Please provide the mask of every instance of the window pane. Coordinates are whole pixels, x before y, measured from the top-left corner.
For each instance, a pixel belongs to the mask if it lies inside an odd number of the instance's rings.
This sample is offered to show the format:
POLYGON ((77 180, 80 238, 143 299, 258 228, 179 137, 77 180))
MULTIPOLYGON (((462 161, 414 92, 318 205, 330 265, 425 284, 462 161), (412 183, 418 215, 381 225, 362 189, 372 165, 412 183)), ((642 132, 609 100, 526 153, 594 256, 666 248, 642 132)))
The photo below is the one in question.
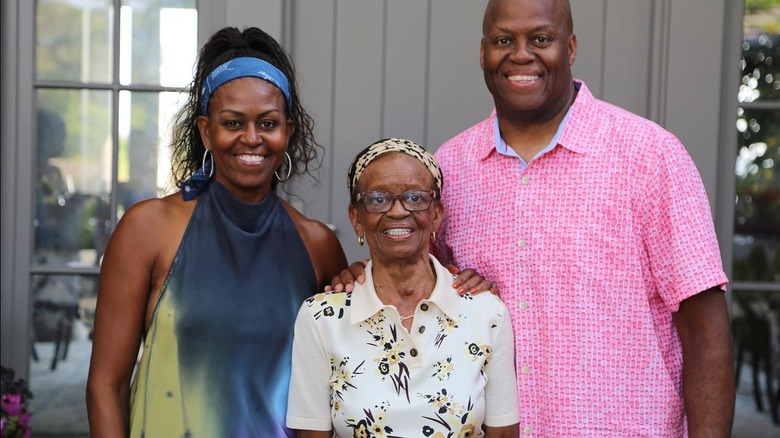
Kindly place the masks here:
POLYGON ((122 91, 119 98, 119 121, 120 131, 118 165, 119 216, 132 204, 143 199, 162 196, 175 190, 171 178, 170 149, 170 135, 171 121, 177 111, 186 99, 186 95, 178 93, 127 92, 122 91))
POLYGON ((780 426, 773 423, 770 411, 772 404, 770 400, 779 389, 777 379, 771 377, 775 371, 772 370, 774 344, 777 340, 777 329, 780 325, 780 294, 770 290, 747 291, 734 289, 731 319, 736 365, 736 412, 732 438, 766 436, 777 436, 780 426))
POLYGON ((770 101, 780 101, 780 0, 764 0, 762 1, 747 1, 745 7, 743 46, 743 56, 740 64, 742 71, 742 82, 740 86, 739 97, 739 102, 770 101))
POLYGON ((195 7, 196 0, 123 0, 121 9, 120 64, 120 84, 140 84, 185 87, 190 83, 197 50, 197 13, 195 7))
POLYGON ((32 326, 32 356, 30 366, 30 388, 34 395, 29 409, 34 412, 31 423, 35 436, 46 433, 52 436, 86 436, 88 427, 84 394, 91 350, 91 335, 97 288, 97 276, 63 275, 34 275, 31 280, 33 303, 32 326))
POLYGON ((46 89, 37 91, 37 177, 35 186, 36 204, 34 224, 35 232, 34 262, 38 264, 61 265, 96 265, 103 253, 110 230, 109 196, 111 176, 112 143, 111 138, 111 97, 108 91, 46 89))
POLYGON ((87 83, 92 82, 107 83, 111 81, 112 71, 112 53, 113 13, 112 0, 38 0, 36 12, 36 79, 41 80, 55 80, 87 83))
POLYGON ((737 125, 739 132, 738 153, 735 171, 737 176, 734 257, 734 281, 759 281, 780 282, 780 189, 780 110, 750 110, 740 109, 737 125))
POLYGON ((770 368, 780 320, 780 294, 775 290, 780 281, 780 174, 779 170, 780 106, 780 0, 744 0, 745 11, 742 41, 741 78, 737 100, 745 106, 739 109, 737 118, 736 193, 733 257, 731 323, 736 356, 737 388, 735 419, 732 431, 732 437, 775 436, 779 429, 773 422, 769 407, 777 382, 770 368), (762 284, 769 284, 769 288, 761 289, 762 284))

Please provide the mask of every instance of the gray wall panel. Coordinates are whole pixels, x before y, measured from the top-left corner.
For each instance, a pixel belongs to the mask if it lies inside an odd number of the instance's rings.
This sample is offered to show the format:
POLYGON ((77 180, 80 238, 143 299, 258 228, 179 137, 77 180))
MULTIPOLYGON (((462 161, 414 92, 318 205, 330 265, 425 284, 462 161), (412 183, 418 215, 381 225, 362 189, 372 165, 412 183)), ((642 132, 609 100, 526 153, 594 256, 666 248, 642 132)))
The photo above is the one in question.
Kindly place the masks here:
POLYGON ((283 0, 256 0, 249 2, 225 1, 225 16, 226 20, 231 26, 235 26, 241 28, 248 26, 253 26, 261 28, 279 41, 283 41, 283 0))
POLYGON ((3 262, 0 266, 0 345, 0 361, 4 366, 12 368, 23 378, 28 379, 27 330, 27 318, 19 317, 29 313, 29 306, 23 306, 28 295, 19 289, 19 280, 27 275, 19 265, 19 261, 15 256, 18 232, 16 216, 19 186, 17 171, 19 150, 14 146, 18 144, 17 126, 18 84, 18 72, 16 68, 7 68, 19 64, 19 32, 18 25, 19 8, 17 3, 3 1, 0 5, 0 15, 3 46, 0 52, 3 67, 1 87, 3 97, 1 103, 2 123, 0 131, 0 190, 4 202, 0 203, 0 214, 2 218, 0 230, 2 257, 3 262))
MULTIPOLYGON (((302 103, 315 121, 315 137, 325 150, 321 152, 322 166, 310 177, 297 178, 291 188, 297 196, 290 199, 306 216, 331 224, 333 219, 331 186, 333 179, 334 150, 332 138, 333 132, 333 113, 335 29, 335 0, 297 3, 292 7, 292 20, 293 24, 290 51, 294 59, 298 76, 299 93, 302 103)), ((340 178, 335 178, 335 182, 342 182, 340 178)))
POLYGON ((357 246, 354 232, 347 218, 348 197, 345 182, 349 164, 354 156, 367 145, 378 139, 381 134, 383 72, 384 64, 384 13, 383 2, 358 0, 338 0, 336 4, 336 27, 334 119, 333 214, 333 222, 340 231, 340 237, 349 261, 367 257, 367 250, 357 246))
POLYGON ((428 45, 428 2, 417 0, 387 0, 386 55, 382 137, 402 137, 424 144, 426 123, 426 100, 428 45))
POLYGON ((648 116, 648 104, 651 46, 652 2, 645 0, 613 0, 608 3, 605 28, 603 70, 602 98, 610 102, 644 117, 648 116))
MULTIPOLYGON (((325 4, 297 2, 293 20, 294 50, 307 103, 316 118, 319 137, 330 150, 320 177, 323 187, 301 186, 307 215, 336 224, 350 260, 365 252, 357 249, 346 215, 347 200, 343 194, 343 179, 350 160, 360 148, 381 137, 396 135, 418 140, 431 150, 461 131, 486 117, 492 108, 492 99, 486 89, 479 66, 479 45, 485 0, 373 1, 339 0, 325 4), (327 18, 331 3, 335 10, 335 40, 327 18)), ((708 188, 713 188, 717 154, 711 154, 717 143, 717 100, 703 106, 694 101, 717 95, 719 75, 709 75, 707 81, 695 81, 701 66, 720 63, 720 45, 710 41, 719 31, 717 25, 691 39, 691 30, 722 21, 722 8, 702 8, 703 0, 671 9, 669 0, 571 0, 579 46, 573 74, 586 81, 595 95, 640 115, 657 120, 682 138, 698 165, 708 188), (698 49, 708 39, 711 47, 706 52, 698 49), (687 91, 693 82, 697 88, 695 94, 687 91)))
POLYGON ((605 22, 606 14, 606 0, 570 0, 574 24, 574 32, 577 37, 578 45, 577 54, 573 70, 574 77, 585 81, 589 89, 595 96, 600 97, 603 91, 604 51, 604 35, 606 26, 605 22))
POLYGON ((680 138, 696 163, 701 174, 712 206, 716 195, 720 117, 721 87, 721 71, 723 52, 723 39, 725 0, 710 0, 704 8, 700 2, 672 2, 669 38, 668 87, 666 91, 666 118, 662 123, 680 138))
MULTIPOLYGON (((487 116, 493 104, 484 84, 478 58, 482 14, 486 0, 198 0, 201 44, 215 31, 225 25, 261 27, 284 42, 297 62, 302 99, 315 118, 317 137, 327 150, 319 178, 322 188, 307 180, 294 188, 301 193, 304 214, 336 225, 350 261, 364 257, 368 252, 357 247, 347 216, 346 171, 354 153, 384 135, 402 135, 420 141, 433 151, 444 141, 487 116)), ((733 113, 720 112, 722 95, 732 88, 723 83, 722 67, 735 64, 723 61, 738 55, 738 29, 726 33, 733 50, 724 52, 724 20, 739 14, 738 0, 611 0, 571 0, 579 46, 574 75, 587 81, 594 94, 636 112, 649 115, 680 137, 700 170, 711 201, 718 198, 721 243, 731 245, 733 212, 733 113), (717 169, 730 174, 718 178, 717 169)), ((13 365, 25 377, 29 351, 29 292, 32 204, 30 173, 23 170, 33 168, 31 117, 18 117, 32 112, 32 62, 34 3, 27 0, 2 1, 3 64, 2 189, 4 202, 2 213, 2 362, 13 365)))
POLYGON ((717 185, 708 187, 710 193, 715 193, 715 206, 714 204, 716 230, 720 244, 722 261, 728 278, 732 279, 734 239, 735 209, 734 203, 736 188, 735 161, 737 144, 734 139, 736 134, 734 124, 738 106, 737 100, 733 97, 735 92, 733 84, 738 84, 741 74, 738 63, 742 53, 741 41, 742 37, 742 22, 729 17, 743 17, 743 3, 735 1, 727 1, 725 5, 724 35, 723 54, 721 61, 723 75, 721 79, 721 94, 722 100, 719 107, 721 124, 719 129, 720 133, 718 152, 717 185))
POLYGON ((487 90, 479 64, 479 47, 482 33, 481 27, 485 1, 461 0, 432 0, 431 9, 431 18, 428 93, 428 130, 426 145, 430 150, 436 150, 445 141, 472 125, 484 119, 489 115, 493 105, 492 98, 487 90))

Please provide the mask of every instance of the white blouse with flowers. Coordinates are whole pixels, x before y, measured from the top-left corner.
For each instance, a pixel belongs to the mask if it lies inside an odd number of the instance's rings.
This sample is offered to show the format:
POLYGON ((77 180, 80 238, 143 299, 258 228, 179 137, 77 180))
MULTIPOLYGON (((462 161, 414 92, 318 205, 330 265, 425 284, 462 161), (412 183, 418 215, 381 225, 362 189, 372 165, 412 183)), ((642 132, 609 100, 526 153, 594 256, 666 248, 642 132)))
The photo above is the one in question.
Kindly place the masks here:
POLYGON ((451 274, 435 258, 430 257, 438 279, 430 299, 422 300, 416 308, 411 331, 405 330, 395 307, 383 304, 375 293, 370 262, 366 268, 366 282, 362 285, 356 284, 353 293, 322 293, 306 300, 299 312, 295 326, 292 373, 287 416, 288 428, 307 430, 334 430, 336 436, 421 437, 482 436, 482 425, 497 427, 515 424, 519 419, 512 327, 506 306, 490 292, 460 297, 451 285, 451 274))

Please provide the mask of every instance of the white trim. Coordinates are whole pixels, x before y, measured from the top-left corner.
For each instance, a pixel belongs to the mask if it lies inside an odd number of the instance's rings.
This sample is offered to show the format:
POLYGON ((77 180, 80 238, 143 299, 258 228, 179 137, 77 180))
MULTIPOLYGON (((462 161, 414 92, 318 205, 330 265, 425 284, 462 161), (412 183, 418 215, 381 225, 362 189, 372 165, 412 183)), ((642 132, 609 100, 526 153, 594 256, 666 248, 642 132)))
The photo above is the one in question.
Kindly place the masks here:
POLYGON ((30 291, 30 272, 32 241, 33 172, 19 170, 24 169, 33 169, 33 137, 34 127, 32 86, 34 54, 34 27, 22 23, 34 23, 34 2, 22 0, 2 2, 2 63, 3 67, 2 84, 2 179, 2 241, 2 277, 0 281, 2 300, 2 364, 13 368, 19 377, 29 379, 29 373, 31 308, 30 291))
MULTIPOLYGON (((735 126, 738 105, 737 94, 740 72, 738 62, 741 55, 742 27, 744 13, 742 0, 726 0, 724 13, 723 50, 720 119, 718 170, 714 215, 716 232, 719 241, 724 269, 729 279, 733 279, 733 252, 736 179, 735 170, 737 132, 735 126)), ((729 303, 731 303, 732 285, 729 285, 729 303)))

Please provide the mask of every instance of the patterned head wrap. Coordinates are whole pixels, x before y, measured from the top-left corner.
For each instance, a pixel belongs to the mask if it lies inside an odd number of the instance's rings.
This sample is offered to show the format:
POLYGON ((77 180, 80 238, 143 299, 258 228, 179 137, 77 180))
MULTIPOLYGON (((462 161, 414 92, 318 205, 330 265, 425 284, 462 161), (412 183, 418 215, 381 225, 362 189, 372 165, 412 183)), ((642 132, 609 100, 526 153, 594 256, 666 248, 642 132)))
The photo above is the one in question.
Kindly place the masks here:
POLYGON ((397 138, 388 138, 377 142, 371 145, 362 151, 356 156, 351 165, 348 174, 348 187, 351 196, 362 174, 369 164, 385 153, 392 152, 398 152, 403 153, 417 159, 425 165, 432 175, 436 186, 440 193, 443 185, 443 180, 441 170, 437 162, 433 156, 421 146, 409 140, 397 138))
POLYGON ((209 101, 212 93, 220 86, 231 80, 243 77, 256 77, 264 80, 274 85, 281 90, 286 102, 288 114, 292 111, 292 99, 288 79, 283 72, 271 64, 261 59, 252 57, 240 57, 229 60, 216 68, 207 76, 201 89, 200 110, 203 115, 207 114, 209 101))

